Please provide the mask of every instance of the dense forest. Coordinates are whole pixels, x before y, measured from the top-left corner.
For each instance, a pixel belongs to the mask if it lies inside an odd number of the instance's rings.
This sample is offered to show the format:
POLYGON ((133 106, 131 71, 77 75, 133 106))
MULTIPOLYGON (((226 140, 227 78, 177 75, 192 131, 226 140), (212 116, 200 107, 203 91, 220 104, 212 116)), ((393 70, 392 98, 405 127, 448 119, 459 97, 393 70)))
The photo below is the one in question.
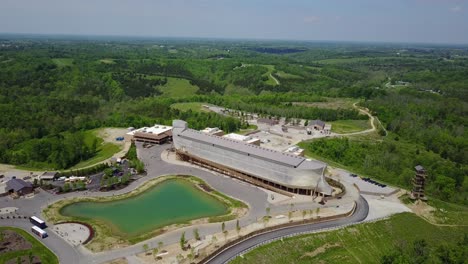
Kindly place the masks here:
POLYGON ((401 186, 409 186, 413 167, 419 163, 428 168, 431 176, 429 192, 437 197, 467 203, 468 132, 464 129, 468 119, 468 49, 464 47, 409 45, 322 43, 300 42, 291 43, 277 42, 144 39, 137 40, 125 39, 67 39, 58 37, 50 39, 4 35, 0 40, 0 163, 61 169, 70 167, 93 156, 96 150, 95 142, 83 139, 83 131, 101 127, 147 126, 156 123, 170 124, 173 118, 186 119, 193 128, 215 126, 230 132, 245 128, 250 124, 234 118, 201 111, 181 111, 170 106, 176 103, 202 102, 259 114, 268 117, 285 117, 293 119, 321 119, 326 121, 368 119, 354 108, 344 107, 330 108, 310 107, 296 103, 325 102, 334 98, 351 98, 377 116, 389 132, 389 136, 374 140, 335 139, 305 143, 310 152, 401 186))

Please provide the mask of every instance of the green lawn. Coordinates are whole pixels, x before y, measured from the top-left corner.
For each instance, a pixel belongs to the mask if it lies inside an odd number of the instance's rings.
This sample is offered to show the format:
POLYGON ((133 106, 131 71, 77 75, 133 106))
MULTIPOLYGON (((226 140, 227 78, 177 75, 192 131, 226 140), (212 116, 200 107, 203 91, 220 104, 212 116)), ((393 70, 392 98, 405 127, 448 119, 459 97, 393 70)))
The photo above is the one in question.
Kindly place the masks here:
POLYGON ((0 232, 3 232, 5 230, 12 230, 19 234, 29 242, 31 243, 32 249, 18 251, 14 251, 0 254, 0 263, 4 263, 8 261, 13 259, 16 264, 16 258, 19 256, 24 256, 28 257, 29 252, 32 252, 32 254, 39 257, 42 263, 52 264, 59 263, 57 256, 46 247, 34 237, 22 229, 10 227, 0 227, 0 232))
POLYGON ((206 112, 210 111, 206 109, 202 106, 206 103, 196 102, 186 102, 184 103, 176 103, 171 105, 171 108, 176 109, 177 109, 184 112, 190 110, 193 112, 206 112))
POLYGON ((179 78, 167 77, 168 81, 166 85, 159 87, 160 91, 162 92, 164 96, 169 97, 181 97, 195 95, 196 93, 199 89, 198 87, 191 84, 190 84, 189 80, 179 78))
POLYGON ((268 80, 264 82, 266 83, 266 84, 274 86, 278 85, 278 84, 272 76, 272 74, 275 69, 274 65, 260 65, 267 68, 268 70, 268 72, 262 75, 268 77, 268 80))
POLYGON ((362 131, 368 129, 372 128, 371 127, 369 120, 340 120, 336 121, 330 122, 332 125, 332 132, 343 134, 344 133, 349 133, 362 131))
POLYGON ((78 169, 90 166, 98 163, 112 157, 113 155, 121 150, 120 146, 112 143, 106 142, 101 138, 96 136, 97 130, 90 130, 85 132, 85 141, 90 144, 95 137, 98 141, 98 150, 95 156, 90 159, 81 162, 70 168, 71 169, 78 169))
POLYGON ((468 231, 468 227, 440 227, 432 225, 412 213, 404 213, 393 216, 389 219, 377 222, 357 225, 334 231, 288 238, 283 241, 277 241, 260 247, 248 253, 242 258, 238 257, 232 263, 236 264, 245 263, 364 263, 379 263, 382 256, 392 252, 397 244, 407 244, 408 248, 415 240, 424 239, 431 245, 437 246, 443 241, 447 243, 457 243, 468 231))
POLYGON ((56 65, 60 67, 71 66, 73 65, 73 59, 69 58, 55 58, 51 60, 56 64, 56 65))

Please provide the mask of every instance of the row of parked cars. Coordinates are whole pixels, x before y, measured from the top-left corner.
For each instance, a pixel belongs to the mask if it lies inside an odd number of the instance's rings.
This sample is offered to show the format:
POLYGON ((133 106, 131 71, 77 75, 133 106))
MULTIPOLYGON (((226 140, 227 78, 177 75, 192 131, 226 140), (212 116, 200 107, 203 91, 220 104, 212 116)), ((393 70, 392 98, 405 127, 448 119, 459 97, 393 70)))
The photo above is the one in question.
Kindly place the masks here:
MULTIPOLYGON (((376 181, 369 178, 361 178, 362 180, 367 182, 378 186, 382 188, 384 188, 388 185, 382 184, 376 181)), ((354 178, 358 177, 358 175, 353 173, 351 173, 350 176, 354 178)))

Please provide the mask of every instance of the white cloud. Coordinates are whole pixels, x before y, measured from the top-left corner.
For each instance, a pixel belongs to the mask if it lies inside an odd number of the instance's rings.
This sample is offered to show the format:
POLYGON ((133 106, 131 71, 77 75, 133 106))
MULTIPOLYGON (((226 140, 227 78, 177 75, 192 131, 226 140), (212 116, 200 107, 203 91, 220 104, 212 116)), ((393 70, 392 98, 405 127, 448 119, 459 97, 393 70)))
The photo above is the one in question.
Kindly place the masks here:
POLYGON ((450 12, 451 11, 455 13, 462 11, 462 8, 460 6, 457 6, 450 8, 450 12))
POLYGON ((307 16, 303 18, 303 21, 306 23, 316 23, 320 22, 320 17, 316 16, 307 16))

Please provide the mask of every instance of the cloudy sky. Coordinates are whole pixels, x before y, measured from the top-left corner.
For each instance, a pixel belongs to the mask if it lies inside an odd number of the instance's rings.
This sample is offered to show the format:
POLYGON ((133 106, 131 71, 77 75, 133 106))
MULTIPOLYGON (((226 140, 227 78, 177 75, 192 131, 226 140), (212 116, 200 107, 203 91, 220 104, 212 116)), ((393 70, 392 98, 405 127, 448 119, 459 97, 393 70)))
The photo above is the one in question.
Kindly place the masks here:
POLYGON ((468 0, 164 0, 0 0, 0 33, 11 33, 66 34, 183 37, 245 38, 262 39, 329 40, 447 43, 461 43, 468 44, 468 0))

